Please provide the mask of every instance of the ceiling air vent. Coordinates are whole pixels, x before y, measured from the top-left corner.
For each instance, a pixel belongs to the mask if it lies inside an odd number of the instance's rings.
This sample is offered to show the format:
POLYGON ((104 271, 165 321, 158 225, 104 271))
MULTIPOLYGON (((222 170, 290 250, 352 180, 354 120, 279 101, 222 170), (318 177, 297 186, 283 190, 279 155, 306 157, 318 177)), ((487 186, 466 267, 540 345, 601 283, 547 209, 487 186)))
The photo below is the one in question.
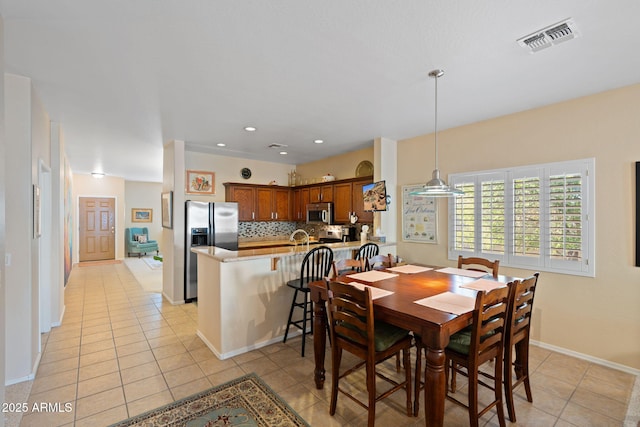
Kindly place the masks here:
POLYGON ((517 40, 518 44, 532 53, 536 52, 560 43, 577 37, 577 33, 575 24, 571 18, 537 31, 521 38, 517 40))
POLYGON ((288 147, 288 145, 284 144, 277 143, 273 143, 268 145, 268 148, 281 148, 288 147))

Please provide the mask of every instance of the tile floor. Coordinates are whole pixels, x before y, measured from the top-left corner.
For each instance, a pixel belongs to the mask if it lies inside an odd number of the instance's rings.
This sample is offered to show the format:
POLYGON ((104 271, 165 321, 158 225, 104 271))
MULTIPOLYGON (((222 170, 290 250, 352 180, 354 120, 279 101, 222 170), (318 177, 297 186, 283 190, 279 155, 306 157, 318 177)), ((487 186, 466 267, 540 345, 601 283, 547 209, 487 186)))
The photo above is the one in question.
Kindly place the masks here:
MULTIPOLYGON (((7 401, 27 401, 30 409, 36 403, 60 403, 60 412, 27 413, 20 419, 14 413, 5 426, 104 426, 168 403, 250 372, 256 372, 312 426, 366 426, 366 411, 342 396, 338 397, 338 413, 332 418, 328 413, 328 389, 316 390, 312 380, 313 358, 311 354, 304 358, 299 356, 300 338, 292 339, 286 344, 277 344, 223 361, 217 359, 195 334, 198 308, 195 304, 173 306, 164 301, 160 294, 144 291, 124 263, 74 268, 65 294, 66 310, 63 325, 44 335, 42 358, 35 381, 7 387, 7 401), (65 412, 65 403, 70 403, 70 410, 65 412)), ((522 388, 517 390, 516 405, 518 419, 517 426, 622 426, 634 384, 635 376, 532 346, 531 364, 534 404, 526 402, 522 388)), ((414 418, 405 416, 402 393, 398 393, 377 405, 377 426, 424 426, 424 415, 414 418)), ((466 411, 447 402, 445 420, 447 426, 468 425, 466 411)), ((492 426, 498 425, 494 410, 482 418, 481 425, 492 426)), ((365 395, 364 377, 355 387, 365 395)), ((391 374, 396 370, 391 365, 383 367, 391 374)), ((464 393, 466 389, 460 378, 460 391, 464 393)))

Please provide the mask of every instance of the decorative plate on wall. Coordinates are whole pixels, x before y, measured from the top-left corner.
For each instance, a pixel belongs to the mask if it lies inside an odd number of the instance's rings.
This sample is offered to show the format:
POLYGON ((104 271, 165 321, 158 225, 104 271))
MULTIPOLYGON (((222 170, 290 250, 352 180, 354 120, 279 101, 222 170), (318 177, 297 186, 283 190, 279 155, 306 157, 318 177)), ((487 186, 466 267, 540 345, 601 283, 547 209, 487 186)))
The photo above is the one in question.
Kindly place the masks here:
POLYGON ((373 165, 370 161, 364 160, 366 161, 361 161, 356 168, 355 172, 355 176, 358 177, 370 176, 373 175, 374 167, 373 169, 373 165))
POLYGON ((248 179, 251 177, 252 173, 250 169, 248 168, 242 168, 241 170, 241 174, 242 178, 247 179, 248 179))

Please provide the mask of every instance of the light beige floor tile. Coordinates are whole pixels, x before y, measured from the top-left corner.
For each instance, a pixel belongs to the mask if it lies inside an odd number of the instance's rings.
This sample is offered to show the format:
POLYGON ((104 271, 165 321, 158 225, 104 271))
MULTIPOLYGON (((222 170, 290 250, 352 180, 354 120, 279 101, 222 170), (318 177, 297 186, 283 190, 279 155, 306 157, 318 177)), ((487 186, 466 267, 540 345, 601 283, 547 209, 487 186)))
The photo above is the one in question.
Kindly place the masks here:
POLYGON ((153 348, 152 351, 157 360, 158 360, 173 356, 187 353, 186 349, 183 344, 179 342, 177 343, 173 343, 165 346, 157 347, 153 348))
POLYGON ((195 362, 193 365, 187 366, 173 370, 169 372, 162 372, 169 387, 170 388, 174 388, 178 386, 198 379, 204 377, 204 374, 195 362))
POLYGON ((83 381, 110 373, 115 372, 119 370, 117 358, 109 360, 82 367, 79 370, 79 381, 83 381))
POLYGON ((577 426, 584 427, 620 427, 621 423, 620 421, 601 414, 588 408, 569 402, 560 417, 560 419, 567 421, 577 426))
POLYGON ((32 427, 55 426, 72 423, 74 419, 74 411, 68 412, 33 412, 23 415, 20 423, 20 427, 32 427))
POLYGON ((205 377, 206 378, 200 378, 191 382, 170 389, 170 391, 176 401, 194 394, 210 389, 212 385, 209 380, 205 377))
POLYGON ((115 343, 117 348, 118 347, 136 342, 145 341, 147 339, 143 332, 139 332, 141 333, 136 333, 119 337, 114 338, 115 343))
POLYGON ((109 339, 88 343, 83 343, 80 350, 80 355, 84 355, 109 349, 113 349, 115 346, 113 339, 109 339))
POLYGON ((31 389, 31 393, 35 394, 40 393, 63 386, 77 383, 78 379, 78 370, 68 370, 66 371, 46 376, 39 377, 34 380, 31 389))
POLYGON ((132 402, 167 389, 167 385, 162 375, 155 375, 157 376, 150 377, 137 381, 129 383, 124 385, 125 398, 127 402, 132 402))
POLYGON ((31 393, 27 401, 30 409, 35 405, 39 405, 44 402, 48 402, 52 403, 56 402, 67 403, 75 403, 77 391, 77 383, 74 383, 55 388, 39 393, 31 393))
POLYGON ((154 376, 159 375, 162 373, 156 361, 152 361, 147 363, 129 368, 121 370, 120 372, 123 384, 126 384, 137 381, 154 376))
POLYGON ((144 332, 146 336, 151 347, 154 348, 180 342, 173 330, 169 327, 161 327, 161 328, 150 330, 144 332))
POLYGON ((77 400, 76 409, 76 419, 80 420, 87 417, 98 414, 102 412, 125 404, 124 393, 122 387, 118 387, 83 398, 77 400))
POLYGON ((190 353, 194 359, 198 362, 200 362, 208 360, 214 358, 218 359, 217 358, 213 352, 212 352, 208 347, 204 346, 199 348, 191 350, 190 349, 190 353))
POLYGON ((127 408, 126 405, 121 405, 114 408, 109 409, 85 418, 80 419, 75 422, 75 427, 85 427, 106 426, 128 418, 127 408))
POLYGON ((246 362, 238 365, 247 373, 255 373, 260 376, 269 374, 280 369, 276 364, 267 357, 263 355, 263 357, 246 362))
POLYGON ((298 380, 285 373, 280 370, 277 370, 273 372, 259 377, 268 384, 271 389, 278 393, 298 383, 298 380))
POLYGON ((97 323, 97 325, 93 320, 94 325, 92 326, 86 327, 83 321, 82 335, 84 341, 87 338, 85 337, 97 334, 101 334, 111 332, 111 325, 108 316, 106 316, 103 321, 97 323))
POLYGON ((112 330, 107 330, 109 331, 105 331, 96 333, 89 335, 83 335, 82 337, 81 344, 83 345, 100 341, 113 340, 112 330))
POLYGON ((36 377, 42 377, 74 369, 78 369, 79 365, 79 358, 73 357, 74 358, 64 359, 59 361, 48 363, 42 363, 39 365, 36 377))
POLYGON ((120 372, 116 371, 111 373, 79 382, 77 389, 77 398, 81 398, 122 386, 120 372))
POLYGON ((114 338, 120 337, 128 335, 142 332, 142 328, 138 325, 134 325, 136 326, 131 326, 117 329, 113 331, 113 334, 114 338))
POLYGON ((133 354, 141 352, 151 350, 146 340, 143 341, 134 342, 129 344, 123 345, 117 347, 117 351, 118 357, 122 357, 133 354))
POLYGON ((184 353, 176 355, 161 359, 157 359, 157 363, 163 373, 167 373, 174 370, 187 366, 194 365, 195 362, 189 353, 185 351, 184 353))
MULTIPOLYGON (((212 358, 202 361, 198 362, 198 364, 204 373, 208 376, 214 374, 233 368, 237 368, 238 366, 233 359, 229 359, 221 360, 216 358, 212 358)), ((239 370, 243 373, 244 371, 239 370)))
POLYGON ((245 375, 245 372, 239 367, 235 366, 223 371, 218 372, 207 376, 207 377, 214 387, 215 386, 220 385, 239 377, 245 375))
POLYGON ((156 393, 138 400, 126 403, 129 412, 129 416, 132 417, 168 404, 174 401, 174 400, 168 388, 158 393, 156 393))
POLYGON ((77 358, 79 355, 80 349, 79 345, 74 347, 66 348, 58 350, 50 351, 46 351, 41 358, 41 363, 49 363, 59 361, 70 358, 77 358))
POLYGON ((47 343, 46 348, 47 351, 54 351, 59 350, 76 347, 80 346, 80 337, 73 337, 75 338, 70 338, 47 343))
POLYGON ((126 369, 135 366, 141 365, 155 360, 152 351, 144 351, 142 352, 136 353, 126 356, 118 358, 120 369, 126 369))
POLYGON ((116 353, 115 348, 112 347, 104 350, 80 355, 80 367, 83 367, 110 360, 116 358, 116 353))
POLYGON ((624 421, 627 410, 627 404, 603 395, 594 393, 585 389, 578 387, 569 402, 573 404, 579 405, 606 416, 620 421, 624 421))

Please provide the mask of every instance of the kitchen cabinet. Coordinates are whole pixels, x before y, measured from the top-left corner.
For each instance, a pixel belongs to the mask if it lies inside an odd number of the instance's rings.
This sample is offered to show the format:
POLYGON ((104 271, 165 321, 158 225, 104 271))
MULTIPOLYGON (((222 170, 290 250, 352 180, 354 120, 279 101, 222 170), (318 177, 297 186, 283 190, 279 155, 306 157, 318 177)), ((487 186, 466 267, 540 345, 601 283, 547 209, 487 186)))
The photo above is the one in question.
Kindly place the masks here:
POLYGON ((334 184, 333 192, 334 214, 334 219, 336 223, 343 224, 348 224, 350 221, 350 214, 355 213, 358 217, 358 222, 365 222, 369 223, 373 222, 373 213, 364 211, 362 186, 372 183, 372 179, 368 177, 364 179, 351 180, 334 184))
POLYGON ((239 221, 291 221, 291 189, 287 187, 225 183, 225 201, 238 202, 239 210, 239 221))
POLYGON ((372 179, 368 178, 367 179, 357 180, 352 182, 352 210, 358 217, 358 222, 373 223, 373 212, 368 212, 364 211, 363 186, 372 183, 372 179))
POLYGON ((298 188, 293 191, 293 199, 292 220, 301 222, 306 221, 306 206, 310 201, 310 188, 298 188))
POLYGON ((317 185, 309 187, 310 203, 323 202, 333 202, 333 190, 334 184, 326 184, 317 185))

